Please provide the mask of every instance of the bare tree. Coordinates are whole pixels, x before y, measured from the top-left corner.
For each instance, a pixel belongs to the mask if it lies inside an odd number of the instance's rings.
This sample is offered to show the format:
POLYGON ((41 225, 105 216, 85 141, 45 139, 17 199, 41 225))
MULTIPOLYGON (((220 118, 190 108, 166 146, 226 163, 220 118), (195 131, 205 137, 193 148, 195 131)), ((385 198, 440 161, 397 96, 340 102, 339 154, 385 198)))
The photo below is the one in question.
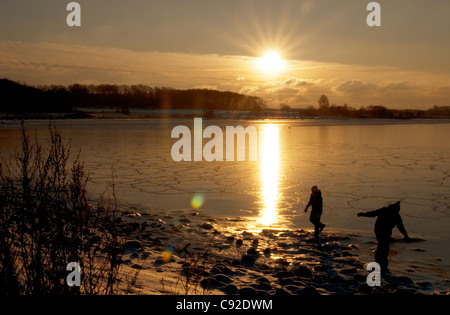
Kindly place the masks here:
POLYGON ((322 109, 328 109, 330 105, 328 97, 326 95, 322 95, 319 99, 318 101, 319 109, 319 110, 322 109))

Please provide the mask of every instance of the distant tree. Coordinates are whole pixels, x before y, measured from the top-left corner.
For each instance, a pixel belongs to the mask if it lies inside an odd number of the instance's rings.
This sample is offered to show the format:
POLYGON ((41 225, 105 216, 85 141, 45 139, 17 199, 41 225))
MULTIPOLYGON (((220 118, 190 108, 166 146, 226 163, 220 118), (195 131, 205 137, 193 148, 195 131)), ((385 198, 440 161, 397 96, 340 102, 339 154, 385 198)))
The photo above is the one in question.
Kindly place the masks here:
POLYGON ((387 108, 385 106, 379 105, 371 105, 373 106, 369 106, 367 109, 369 113, 370 117, 377 118, 391 118, 393 115, 392 111, 391 111, 387 108))
POLYGON ((328 109, 330 105, 328 97, 326 95, 322 95, 319 99, 318 101, 319 109, 328 109))
POLYGON ((450 106, 442 106, 434 105, 433 107, 428 110, 427 111, 428 114, 434 116, 450 116, 450 106))
POLYGON ((280 106, 280 110, 283 111, 287 111, 291 110, 291 107, 288 105, 284 103, 283 102, 280 106))
POLYGON ((6 101, 0 104, 0 112, 12 112, 27 113, 38 112, 42 113, 49 112, 70 112, 75 107, 114 108, 119 112, 128 114, 131 109, 183 109, 214 110, 231 110, 260 111, 266 109, 265 101, 261 98, 228 91, 222 91, 203 89, 179 90, 166 87, 151 87, 143 85, 112 85, 108 84, 92 85, 73 84, 67 87, 57 85, 43 86, 36 88, 23 85, 4 79, 0 83, 0 94, 6 101))
POLYGON ((73 106, 76 107, 78 106, 81 107, 87 103, 88 99, 89 91, 87 87, 83 85, 79 84, 74 84, 70 86, 67 89, 71 96, 71 101, 73 106))

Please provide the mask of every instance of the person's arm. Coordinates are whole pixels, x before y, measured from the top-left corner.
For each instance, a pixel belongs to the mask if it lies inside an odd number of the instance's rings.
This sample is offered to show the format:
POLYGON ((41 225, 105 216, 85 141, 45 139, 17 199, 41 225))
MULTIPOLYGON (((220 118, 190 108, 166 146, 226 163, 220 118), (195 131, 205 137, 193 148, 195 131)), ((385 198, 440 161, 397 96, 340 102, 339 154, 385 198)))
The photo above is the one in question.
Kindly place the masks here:
POLYGON ((402 234, 404 235, 405 239, 409 239, 409 237, 405 228, 403 224, 403 223, 402 219, 400 215, 398 215, 397 222, 397 227, 402 234))
POLYGON ((312 196, 311 196, 309 201, 304 210, 304 212, 307 212, 308 208, 311 206, 312 202, 312 196))
POLYGON ((374 210, 376 211, 363 212, 358 213, 357 216, 359 217, 363 216, 361 217, 373 217, 378 216, 379 212, 379 210, 374 210))

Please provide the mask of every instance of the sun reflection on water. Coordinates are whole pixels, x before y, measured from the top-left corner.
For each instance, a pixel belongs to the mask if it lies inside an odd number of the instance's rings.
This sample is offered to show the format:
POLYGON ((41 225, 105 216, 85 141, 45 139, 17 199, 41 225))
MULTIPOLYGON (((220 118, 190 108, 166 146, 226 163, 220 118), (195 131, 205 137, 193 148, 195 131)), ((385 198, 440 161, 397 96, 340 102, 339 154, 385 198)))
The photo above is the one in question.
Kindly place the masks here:
POLYGON ((260 163, 261 185, 262 208, 257 221, 261 226, 270 226, 276 224, 278 220, 279 181, 280 170, 279 137, 279 128, 277 125, 269 124, 260 127, 260 153, 259 157, 260 163))

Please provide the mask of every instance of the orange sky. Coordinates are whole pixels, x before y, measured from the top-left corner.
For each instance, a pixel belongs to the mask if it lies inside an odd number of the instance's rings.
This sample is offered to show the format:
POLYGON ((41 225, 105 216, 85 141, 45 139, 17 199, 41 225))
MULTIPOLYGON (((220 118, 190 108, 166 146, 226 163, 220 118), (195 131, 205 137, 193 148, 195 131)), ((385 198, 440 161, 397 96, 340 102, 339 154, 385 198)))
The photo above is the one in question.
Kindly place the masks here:
POLYGON ((382 9, 382 27, 372 29, 366 25, 366 1, 300 0, 247 0, 209 1, 203 0, 131 1, 78 1, 82 9, 82 27, 69 29, 65 21, 67 14, 64 1, 48 0, 42 2, 30 1, 1 1, 0 6, 0 76, 33 84, 67 84, 80 83, 142 84, 180 88, 205 88, 228 90, 260 96, 273 106, 284 103, 294 107, 315 106, 320 95, 327 94, 331 103, 356 107, 372 105, 383 105, 393 108, 429 108, 435 105, 450 105, 450 43, 448 39, 450 2, 445 0, 424 1, 418 0, 378 1, 382 9), (283 68, 270 71, 261 66, 260 59, 268 49, 278 51, 283 60, 283 68))

